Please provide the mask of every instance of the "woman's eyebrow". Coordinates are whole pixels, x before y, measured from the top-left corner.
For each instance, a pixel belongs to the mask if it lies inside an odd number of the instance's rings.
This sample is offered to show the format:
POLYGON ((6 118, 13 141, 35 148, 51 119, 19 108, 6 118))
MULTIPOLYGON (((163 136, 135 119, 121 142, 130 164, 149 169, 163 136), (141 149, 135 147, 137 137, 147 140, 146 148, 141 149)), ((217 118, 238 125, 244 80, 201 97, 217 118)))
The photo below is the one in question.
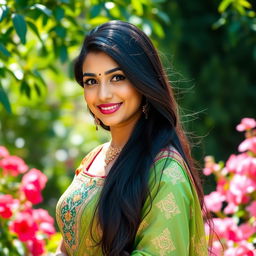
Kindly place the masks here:
MULTIPOLYGON (((116 67, 114 68, 109 70, 104 73, 106 75, 114 72, 118 70, 122 70, 121 69, 120 67, 116 67)), ((84 74, 83 72, 83 77, 86 76, 96 77, 98 75, 94 73, 89 73, 85 72, 84 74)))

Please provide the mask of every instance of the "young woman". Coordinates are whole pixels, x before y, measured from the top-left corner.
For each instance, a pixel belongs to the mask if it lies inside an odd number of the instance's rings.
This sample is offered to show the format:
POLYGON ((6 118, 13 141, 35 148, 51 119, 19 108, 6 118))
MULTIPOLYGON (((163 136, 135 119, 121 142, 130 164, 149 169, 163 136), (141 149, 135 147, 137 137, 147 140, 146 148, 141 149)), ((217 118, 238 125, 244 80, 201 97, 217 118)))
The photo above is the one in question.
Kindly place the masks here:
POLYGON ((120 21, 111 21, 94 29, 86 36, 80 53, 75 63, 75 77, 78 83, 83 87, 85 100, 91 113, 95 119, 95 123, 110 131, 112 137, 111 141, 97 147, 85 157, 76 171, 73 182, 60 199, 57 206, 57 222, 63 238, 56 255, 69 255, 80 256, 93 255, 122 256, 126 255, 139 256, 167 255, 184 256, 208 256, 202 215, 203 203, 203 194, 197 171, 194 167, 190 152, 189 145, 180 124, 177 107, 171 86, 165 73, 156 50, 147 36, 135 26, 129 23, 120 21))

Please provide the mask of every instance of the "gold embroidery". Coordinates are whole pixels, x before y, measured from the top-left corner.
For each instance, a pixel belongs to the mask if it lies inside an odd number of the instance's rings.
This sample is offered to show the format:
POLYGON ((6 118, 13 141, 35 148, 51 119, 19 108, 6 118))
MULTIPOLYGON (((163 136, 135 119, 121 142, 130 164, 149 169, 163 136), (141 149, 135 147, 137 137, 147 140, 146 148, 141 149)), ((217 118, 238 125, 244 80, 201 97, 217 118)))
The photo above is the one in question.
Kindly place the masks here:
POLYGON ((206 238, 203 236, 198 239, 197 238, 196 240, 194 235, 191 239, 191 244, 192 250, 195 254, 195 255, 199 256, 203 256, 208 255, 206 242, 206 238))
POLYGON ((180 165, 176 162, 172 161, 171 166, 165 169, 164 172, 165 173, 171 178, 171 182, 174 184, 177 184, 177 182, 184 182, 186 181, 184 176, 181 170, 181 169, 180 165))
POLYGON ((155 246, 159 251, 159 255, 161 256, 165 256, 167 252, 174 251, 176 249, 172 240, 170 236, 170 232, 167 227, 166 229, 164 229, 162 233, 157 237, 152 240, 152 241, 155 246))
POLYGON ((64 214, 64 217, 66 221, 70 221, 72 217, 71 213, 72 212, 68 211, 64 214))
POLYGON ((194 209, 191 205, 190 210, 190 219, 193 219, 195 215, 194 210, 194 209))
POLYGON ((143 221, 141 222, 137 231, 137 233, 139 233, 148 226, 148 224, 145 220, 141 220, 143 221))
POLYGON ((161 212, 163 212, 167 220, 168 219, 169 219, 175 215, 179 214, 180 212, 180 210, 178 206, 175 201, 174 195, 171 193, 170 192, 167 196, 156 204, 157 207, 160 208, 161 212))
POLYGON ((87 237, 85 242, 87 247, 93 247, 93 245, 94 245, 92 240, 88 238, 87 237))

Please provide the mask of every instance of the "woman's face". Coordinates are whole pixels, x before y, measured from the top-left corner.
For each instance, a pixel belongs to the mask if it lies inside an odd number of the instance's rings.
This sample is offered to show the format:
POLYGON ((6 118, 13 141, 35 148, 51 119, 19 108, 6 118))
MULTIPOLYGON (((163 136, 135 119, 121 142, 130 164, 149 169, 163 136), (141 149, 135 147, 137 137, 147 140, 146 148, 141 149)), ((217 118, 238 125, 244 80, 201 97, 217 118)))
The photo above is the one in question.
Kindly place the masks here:
POLYGON ((103 52, 89 52, 86 57, 83 64, 83 72, 84 94, 85 99, 89 108, 97 118, 101 120, 106 126, 110 126, 110 128, 117 127, 124 127, 127 125, 134 125, 139 118, 142 112, 141 104, 142 96, 133 86, 119 66, 113 59, 103 52))

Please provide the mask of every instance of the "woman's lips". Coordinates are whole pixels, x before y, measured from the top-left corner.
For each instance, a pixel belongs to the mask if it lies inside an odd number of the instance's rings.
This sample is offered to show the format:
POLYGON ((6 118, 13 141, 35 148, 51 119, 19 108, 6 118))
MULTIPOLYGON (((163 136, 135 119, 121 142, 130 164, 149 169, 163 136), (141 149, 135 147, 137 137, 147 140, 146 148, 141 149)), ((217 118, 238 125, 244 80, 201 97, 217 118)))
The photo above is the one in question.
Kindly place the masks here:
POLYGON ((109 104, 104 104, 98 105, 98 107, 101 113, 106 114, 111 114, 115 112, 119 109, 122 104, 123 103, 111 103, 109 104))

